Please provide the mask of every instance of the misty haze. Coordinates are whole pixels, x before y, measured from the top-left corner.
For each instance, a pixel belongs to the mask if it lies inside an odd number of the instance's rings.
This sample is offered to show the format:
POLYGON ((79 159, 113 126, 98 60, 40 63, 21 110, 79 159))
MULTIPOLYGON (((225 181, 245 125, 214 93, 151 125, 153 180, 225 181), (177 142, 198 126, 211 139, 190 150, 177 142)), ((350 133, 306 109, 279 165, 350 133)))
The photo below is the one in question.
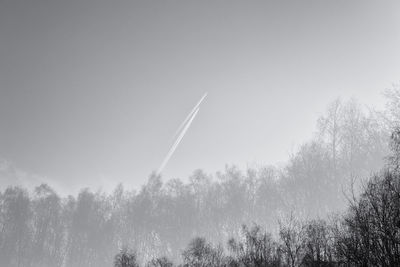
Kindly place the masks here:
POLYGON ((0 267, 191 267, 400 266, 400 2, 395 0, 265 1, 166 1, 88 0, 84 1, 0 0, 0 267))

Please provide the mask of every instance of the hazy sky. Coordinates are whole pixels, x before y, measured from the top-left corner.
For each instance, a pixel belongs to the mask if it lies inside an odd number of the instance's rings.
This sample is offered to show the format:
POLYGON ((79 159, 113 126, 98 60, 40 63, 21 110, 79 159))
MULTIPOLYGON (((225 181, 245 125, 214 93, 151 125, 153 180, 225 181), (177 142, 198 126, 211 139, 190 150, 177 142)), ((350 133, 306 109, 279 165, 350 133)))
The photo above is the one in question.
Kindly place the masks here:
POLYGON ((84 186, 109 188, 119 182, 136 187, 144 183, 150 173, 158 168, 173 141, 174 132, 190 110, 205 92, 209 93, 190 129, 165 169, 164 178, 187 177, 194 169, 201 168, 211 173, 223 169, 226 163, 242 166, 285 161, 295 147, 312 136, 316 118, 324 112, 326 105, 336 97, 357 97, 362 103, 382 105, 381 91, 400 81, 400 1, 196 1, 104 1, 100 0, 78 1, 0 0, 0 156, 26 171, 43 177, 70 193, 84 186))

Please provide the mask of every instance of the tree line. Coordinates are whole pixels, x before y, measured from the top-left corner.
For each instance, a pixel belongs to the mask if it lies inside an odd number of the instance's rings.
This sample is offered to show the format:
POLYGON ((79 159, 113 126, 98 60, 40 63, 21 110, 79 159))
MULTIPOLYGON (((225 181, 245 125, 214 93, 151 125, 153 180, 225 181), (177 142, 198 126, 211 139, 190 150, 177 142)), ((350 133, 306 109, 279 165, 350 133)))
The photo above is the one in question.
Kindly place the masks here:
MULTIPOLYGON (((251 267, 300 266, 400 266, 400 168, 400 149, 400 127, 392 135, 392 153, 389 158, 389 164, 379 173, 370 177, 364 185, 361 193, 357 198, 352 190, 348 200, 348 206, 344 213, 338 214, 327 219, 314 219, 301 221, 292 214, 283 221, 279 221, 279 231, 275 236, 267 232, 257 225, 249 227, 243 225, 239 236, 228 241, 225 246, 214 244, 201 237, 193 238, 182 252, 182 261, 178 266, 185 267, 204 267, 208 266, 223 267, 238 267, 247 266, 251 267)), ((135 252, 124 249, 115 256, 114 267, 135 267, 140 266, 137 262, 135 252), (130 261, 123 261, 124 257, 130 261)), ((169 267, 174 266, 173 262, 164 256, 150 261, 144 266, 151 267, 169 267)))
MULTIPOLYGON (((346 101, 335 100, 318 121, 315 136, 292 154, 287 164, 283 167, 267 166, 243 171, 234 166, 226 166, 225 170, 212 175, 198 169, 184 182, 178 178, 163 182, 160 176, 152 174, 147 183, 138 190, 128 190, 119 184, 112 194, 84 189, 76 196, 60 197, 50 186, 43 184, 30 191, 19 186, 9 187, 0 192, 0 266, 109 266, 120 264, 163 266, 180 263, 187 266, 297 266, 306 262, 339 263, 382 262, 382 254, 372 253, 370 248, 378 247, 383 251, 390 251, 397 246, 397 232, 393 229, 384 234, 380 232, 378 226, 393 219, 386 209, 376 220, 365 225, 359 224, 364 217, 372 220, 370 215, 380 206, 369 204, 376 197, 395 214, 396 206, 388 203, 396 197, 397 192, 380 200, 386 184, 380 182, 391 178, 390 188, 397 188, 395 163, 399 154, 392 153, 389 158, 389 140, 396 140, 396 134, 389 138, 400 117, 400 88, 388 91, 388 106, 383 112, 364 108, 354 100, 346 101), (381 169, 385 161, 390 162, 391 170, 370 180, 362 179, 381 169), (357 258, 348 251, 363 251, 357 258), (347 214, 330 218, 332 213, 347 214), (369 232, 365 237, 365 227, 369 232), (395 236, 387 240, 386 236, 395 236)), ((388 263, 396 262, 398 256, 394 253, 388 263)), ((392 151, 396 151, 396 142, 391 141, 392 151)))
MULTIPOLYGON (((216 245, 200 237, 192 239, 182 253, 182 262, 179 266, 190 266, 199 267, 212 266, 225 267, 248 266, 266 267, 272 266, 400 266, 400 177, 399 172, 385 171, 369 180, 363 192, 359 198, 351 200, 347 211, 342 215, 333 217, 328 220, 316 219, 301 222, 292 216, 285 223, 280 223, 278 235, 274 238, 272 234, 262 230, 260 226, 255 225, 249 228, 243 225, 240 237, 230 239, 225 246, 216 245)), ((115 258, 115 267, 133 267, 140 266, 136 260, 136 253, 123 250, 115 258), (122 255, 132 260, 124 263, 120 260, 122 255)), ((151 267, 167 267, 174 266, 173 262, 164 256, 150 261, 144 266, 151 267)))

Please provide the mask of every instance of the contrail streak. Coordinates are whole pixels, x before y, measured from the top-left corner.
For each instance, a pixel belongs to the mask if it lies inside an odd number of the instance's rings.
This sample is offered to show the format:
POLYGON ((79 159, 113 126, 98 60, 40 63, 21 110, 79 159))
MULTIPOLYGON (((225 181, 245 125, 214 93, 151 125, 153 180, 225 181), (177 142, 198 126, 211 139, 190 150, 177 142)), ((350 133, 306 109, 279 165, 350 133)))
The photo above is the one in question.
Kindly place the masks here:
POLYGON ((206 92, 198 102, 185 119, 178 128, 173 137, 174 138, 176 137, 188 121, 192 116, 194 113, 199 107, 202 102, 206 97, 208 94, 208 92, 206 92))
POLYGON ((183 129, 180 133, 177 139, 173 145, 170 149, 168 153, 162 163, 157 172, 158 175, 160 175, 171 157, 179 144, 183 138, 191 124, 193 120, 196 116, 199 110, 198 106, 196 105, 197 108, 194 110, 194 114, 193 112, 190 113, 191 117, 189 118, 187 123, 185 124, 183 129))

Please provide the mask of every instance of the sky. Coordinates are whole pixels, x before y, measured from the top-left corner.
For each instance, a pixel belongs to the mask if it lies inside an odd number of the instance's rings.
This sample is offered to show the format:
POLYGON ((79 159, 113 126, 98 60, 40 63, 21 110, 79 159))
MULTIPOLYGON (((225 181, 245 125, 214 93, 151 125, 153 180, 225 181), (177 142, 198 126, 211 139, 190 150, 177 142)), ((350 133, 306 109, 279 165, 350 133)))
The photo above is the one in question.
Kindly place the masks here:
POLYGON ((9 165, 40 182, 40 178, 63 193, 73 193, 83 187, 100 188, 109 192, 119 181, 129 188, 138 188, 145 183, 151 172, 157 170, 172 144, 175 131, 204 93, 208 94, 189 130, 164 170, 163 179, 180 178, 185 179, 195 170, 201 168, 208 174, 224 169, 226 164, 236 164, 242 168, 270 164, 282 164, 298 145, 312 137, 316 121, 333 99, 354 97, 365 105, 383 106, 382 91, 400 80, 400 1, 309 1, 176 1, 88 0, 84 1, 0 0, 0 158, 9 165))

